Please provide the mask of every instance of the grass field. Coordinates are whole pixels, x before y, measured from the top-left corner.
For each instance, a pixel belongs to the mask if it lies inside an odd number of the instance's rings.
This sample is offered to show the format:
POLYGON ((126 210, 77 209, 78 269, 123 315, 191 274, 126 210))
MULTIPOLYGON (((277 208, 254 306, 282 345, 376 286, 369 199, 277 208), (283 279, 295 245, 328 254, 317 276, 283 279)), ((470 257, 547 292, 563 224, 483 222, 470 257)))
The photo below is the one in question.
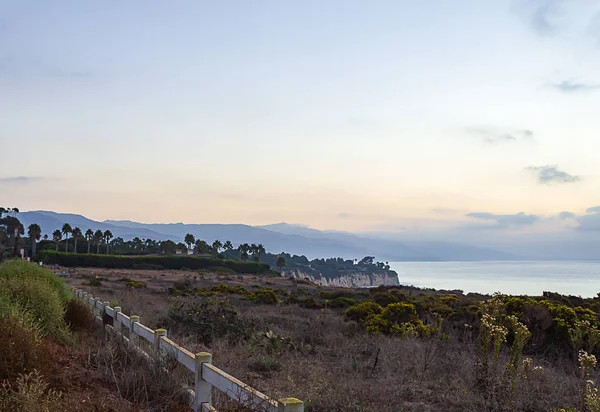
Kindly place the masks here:
MULTIPOLYGON (((121 306, 125 313, 141 315, 141 322, 153 328, 166 327, 170 337, 193 352, 205 351, 212 352, 215 365, 275 398, 293 396, 305 400, 307 411, 547 411, 555 408, 583 408, 582 395, 585 391, 580 370, 570 348, 564 349, 552 340, 543 341, 555 350, 542 349, 543 336, 535 329, 516 366, 514 379, 510 378, 514 338, 511 331, 497 354, 498 370, 493 373, 491 365, 483 370, 481 330, 477 316, 466 311, 489 297, 403 287, 371 290, 322 287, 292 279, 226 273, 78 268, 65 281, 121 306), (422 329, 381 329, 379 333, 368 333, 361 321, 350 321, 345 314, 348 305, 375 300, 385 309, 393 308, 392 298, 415 302, 419 319, 410 321, 422 329), (452 308, 436 329, 433 325, 437 320, 421 311, 423 301, 432 307, 452 308), (463 313, 469 324, 455 314, 463 313)), ((221 399, 223 410, 241 410, 221 399)), ((588 371, 587 378, 597 380, 597 371, 588 371)), ((536 322, 546 315, 529 315, 536 322)), ((594 312, 583 308, 580 317, 594 312)))

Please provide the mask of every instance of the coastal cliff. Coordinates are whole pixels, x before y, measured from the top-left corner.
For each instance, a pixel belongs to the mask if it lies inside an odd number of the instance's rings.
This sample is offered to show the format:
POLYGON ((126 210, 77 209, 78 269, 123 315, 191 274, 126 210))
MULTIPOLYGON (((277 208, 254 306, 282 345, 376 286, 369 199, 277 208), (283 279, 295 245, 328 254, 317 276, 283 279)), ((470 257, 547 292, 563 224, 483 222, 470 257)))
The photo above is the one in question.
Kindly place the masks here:
POLYGON ((369 272, 363 271, 345 271, 341 272, 336 276, 325 276, 321 273, 315 272, 310 273, 297 269, 290 269, 282 272, 281 276, 299 279, 305 279, 322 286, 334 286, 354 288, 363 287, 374 287, 382 285, 387 286, 398 286, 399 282, 397 272, 390 270, 381 270, 369 272))

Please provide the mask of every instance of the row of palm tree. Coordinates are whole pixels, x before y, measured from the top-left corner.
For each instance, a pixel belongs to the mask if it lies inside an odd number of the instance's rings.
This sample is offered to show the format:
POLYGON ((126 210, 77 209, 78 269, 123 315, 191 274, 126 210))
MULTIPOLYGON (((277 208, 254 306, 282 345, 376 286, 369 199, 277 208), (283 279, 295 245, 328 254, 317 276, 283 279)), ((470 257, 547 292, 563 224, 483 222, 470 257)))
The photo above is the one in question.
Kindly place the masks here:
POLYGON ((109 254, 110 239, 112 239, 113 235, 109 229, 103 232, 99 229, 94 232, 92 229, 88 229, 84 235, 82 231, 79 227, 72 228, 70 224, 65 223, 61 230, 55 230, 52 235, 53 236, 53 240, 56 244, 56 251, 58 251, 59 244, 63 239, 63 234, 65 238, 65 252, 68 252, 69 236, 74 240, 74 252, 77 253, 77 244, 78 240, 83 238, 88 241, 87 249, 87 253, 90 253, 91 246, 92 242, 96 244, 96 254, 100 254, 100 245, 104 242, 106 245, 106 254, 109 254))
POLYGON ((197 239, 193 234, 188 233, 184 238, 184 242, 187 246, 188 250, 193 250, 197 253, 202 254, 219 254, 222 249, 226 252, 226 258, 228 259, 229 251, 233 250, 233 245, 231 241, 225 241, 224 243, 219 240, 216 240, 210 245, 205 241, 201 239, 197 239))
MULTIPOLYGON (((187 245, 188 249, 192 249, 192 245, 195 252, 201 254, 219 254, 221 250, 225 251, 227 260, 229 257, 229 252, 234 249, 233 245, 231 241, 226 241, 223 243, 219 240, 215 240, 210 246, 205 240, 198 239, 192 234, 188 233, 184 238, 184 243, 187 245)), ((259 261, 261 253, 262 254, 267 252, 262 244, 251 244, 245 243, 239 245, 237 249, 240 253, 240 257, 244 261, 248 260, 249 256, 252 255, 254 261, 259 261)))
POLYGON ((260 254, 267 252, 262 244, 251 244, 245 243, 238 246, 238 250, 240 253, 241 260, 244 261, 248 260, 250 253, 253 257, 253 260, 257 262, 260 261, 260 254))

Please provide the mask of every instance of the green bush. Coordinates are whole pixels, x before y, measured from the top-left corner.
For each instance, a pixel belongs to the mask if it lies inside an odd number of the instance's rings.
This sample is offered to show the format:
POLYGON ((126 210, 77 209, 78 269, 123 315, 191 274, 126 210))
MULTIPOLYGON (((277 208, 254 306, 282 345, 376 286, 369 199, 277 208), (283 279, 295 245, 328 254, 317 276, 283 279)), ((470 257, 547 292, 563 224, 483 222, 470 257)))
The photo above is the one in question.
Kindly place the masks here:
POLYGON ((366 301, 351 307, 345 312, 345 316, 347 320, 352 320, 364 324, 371 316, 380 314, 383 309, 381 306, 374 302, 370 301, 366 301))
POLYGON ((64 319, 66 305, 72 296, 70 291, 62 280, 50 272, 28 262, 13 261, 0 265, 0 316, 12 316, 20 320, 26 326, 35 328, 40 337, 49 337, 58 342, 67 343, 71 341, 67 325, 64 319))
POLYGON ((412 304, 399 302, 388 305, 382 312, 381 315, 385 320, 391 324, 400 324, 417 320, 417 314, 415 306, 412 304))
POLYGON ((246 295, 248 292, 244 287, 239 285, 235 286, 229 286, 225 284, 218 284, 220 285, 213 286, 210 291, 216 292, 234 294, 246 295))
POLYGON ((66 253, 51 251, 41 251, 40 256, 44 262, 51 264, 57 264, 68 267, 91 267, 115 269, 131 269, 140 268, 140 265, 153 265, 166 269, 179 270, 185 267, 193 270, 206 269, 217 267, 224 267, 237 273, 260 274, 265 274, 269 273, 270 267, 268 264, 260 262, 247 262, 200 257, 175 255, 159 256, 128 256, 112 255, 80 254, 66 253))
POLYGON ((161 322, 161 326, 176 333, 193 336, 198 339, 199 343, 210 345, 215 338, 226 338, 232 343, 237 343, 241 340, 249 339, 252 334, 254 327, 253 323, 245 318, 239 316, 237 309, 225 301, 212 298, 199 301, 185 301, 170 309, 166 317, 161 322))
POLYGON ((277 294, 273 289, 262 288, 252 292, 247 293, 242 299, 247 300, 253 301, 258 304, 265 304, 269 305, 276 304, 280 302, 279 298, 277 294))
POLYGON ((144 282, 138 281, 128 281, 130 282, 126 282, 126 287, 134 289, 142 288, 146 288, 147 286, 144 282))
POLYGON ((325 306, 323 304, 313 298, 307 298, 305 299, 299 299, 297 303, 301 307, 308 309, 321 309, 325 306))
POLYGON ((351 298, 342 297, 338 297, 330 301, 328 305, 331 308, 347 308, 352 306, 356 304, 356 300, 351 298))

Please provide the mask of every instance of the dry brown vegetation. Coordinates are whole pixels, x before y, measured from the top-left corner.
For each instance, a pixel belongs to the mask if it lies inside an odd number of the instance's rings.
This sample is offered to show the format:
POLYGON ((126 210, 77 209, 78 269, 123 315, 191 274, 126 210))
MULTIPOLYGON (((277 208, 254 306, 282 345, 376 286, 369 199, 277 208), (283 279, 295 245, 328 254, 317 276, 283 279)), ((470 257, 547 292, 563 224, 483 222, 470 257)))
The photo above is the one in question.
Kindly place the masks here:
MULTIPOLYGON (((293 396, 304 400, 307 411, 545 411, 555 408, 580 407, 582 391, 581 380, 574 358, 530 354, 533 365, 542 367, 520 379, 514 389, 510 389, 482 372, 480 345, 474 330, 448 321, 438 332, 425 337, 367 334, 359 324, 344 319, 344 308, 309 309, 295 304, 262 304, 245 299, 243 294, 210 292, 212 288, 224 284, 231 287, 241 286, 250 291, 271 287, 282 297, 287 293, 310 298, 323 291, 340 292, 342 288, 324 288, 302 281, 280 278, 178 271, 101 270, 88 268, 75 270, 66 282, 121 306, 125 313, 140 315, 142 323, 154 328, 167 327, 170 338, 194 352, 209 351, 217 366, 274 398, 293 396), (192 296, 168 293, 175 286, 177 290, 187 287, 198 292, 192 296)), ((246 410, 215 393, 218 410, 246 410)), ((499 365, 508 363, 509 350, 503 349, 499 356, 499 365)), ((370 295, 368 290, 352 290, 359 300, 370 295)), ((436 294, 411 288, 402 288, 405 293, 436 294)), ((182 373, 178 379, 183 382, 190 378, 182 373)))

